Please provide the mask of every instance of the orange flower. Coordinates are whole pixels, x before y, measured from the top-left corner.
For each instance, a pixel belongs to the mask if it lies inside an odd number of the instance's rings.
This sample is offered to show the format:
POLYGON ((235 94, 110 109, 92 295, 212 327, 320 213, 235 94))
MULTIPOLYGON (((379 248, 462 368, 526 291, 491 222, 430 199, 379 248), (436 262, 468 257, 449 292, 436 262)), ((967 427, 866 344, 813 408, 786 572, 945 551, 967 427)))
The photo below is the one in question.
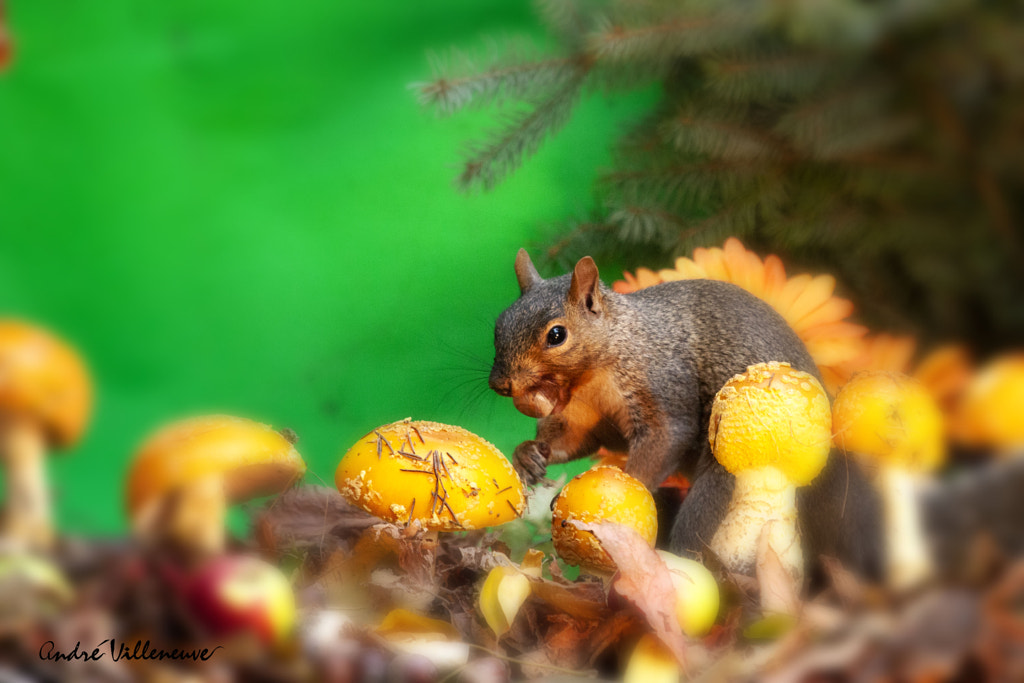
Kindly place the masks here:
POLYGON ((635 276, 627 272, 624 281, 614 282, 613 289, 619 293, 628 293, 663 282, 685 279, 709 279, 732 282, 768 303, 786 320, 804 342, 824 377, 841 374, 838 367, 859 357, 863 350, 863 338, 868 329, 845 320, 853 313, 853 304, 848 300, 834 296, 836 281, 832 276, 803 274, 788 278, 782 261, 776 255, 769 255, 763 260, 754 252, 746 250, 737 238, 729 238, 721 248, 696 248, 691 259, 683 257, 676 260, 674 269, 666 269, 656 272, 643 268, 638 269, 635 276))
POLYGON ((917 346, 916 338, 909 336, 897 336, 883 333, 862 337, 860 352, 854 356, 825 368, 821 368, 825 386, 833 396, 855 373, 865 371, 880 371, 909 374, 911 365, 917 346))
POLYGON ((929 354, 916 365, 913 376, 925 385, 945 413, 950 414, 955 410, 976 373, 969 353, 963 346, 951 344, 937 348, 929 354))
POLYGON ((936 348, 918 362, 913 362, 917 348, 917 340, 911 336, 898 336, 882 333, 864 338, 863 352, 857 357, 837 366, 825 377, 826 384, 832 384, 837 388, 847 381, 853 374, 863 371, 884 371, 911 375, 925 386, 946 413, 950 412, 954 403, 960 398, 974 372, 969 353, 963 346, 951 344, 936 348))

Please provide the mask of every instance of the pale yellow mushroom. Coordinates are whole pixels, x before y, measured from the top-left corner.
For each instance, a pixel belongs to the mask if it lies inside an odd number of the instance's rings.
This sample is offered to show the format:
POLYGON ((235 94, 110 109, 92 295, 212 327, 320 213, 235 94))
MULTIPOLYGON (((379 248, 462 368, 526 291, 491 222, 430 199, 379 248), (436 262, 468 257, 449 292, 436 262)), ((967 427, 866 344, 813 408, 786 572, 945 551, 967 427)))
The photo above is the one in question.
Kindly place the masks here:
POLYGON ((730 506, 710 545, 713 552, 734 572, 751 574, 755 571, 761 534, 767 534, 767 543, 796 581, 802 581, 804 563, 797 525, 796 488, 810 483, 825 465, 831 446, 831 414, 827 394, 815 378, 784 363, 770 362, 752 366, 744 373, 733 377, 716 395, 709 426, 709 438, 715 458, 737 478, 730 506))
POLYGON ((78 442, 88 421, 92 404, 91 380, 82 360, 73 349, 46 331, 21 321, 1 320, 0 325, 0 453, 5 471, 6 499, 1 535, 4 543, 11 548, 44 550, 50 547, 54 537, 49 489, 46 479, 44 460, 49 448, 70 448, 78 442))
POLYGON ((855 375, 838 393, 832 410, 835 445, 850 456, 858 459, 878 490, 884 507, 887 583, 895 590, 909 589, 928 579, 935 569, 920 518, 919 494, 926 479, 944 460, 943 420, 938 406, 925 387, 915 380, 899 373, 867 372, 855 375))

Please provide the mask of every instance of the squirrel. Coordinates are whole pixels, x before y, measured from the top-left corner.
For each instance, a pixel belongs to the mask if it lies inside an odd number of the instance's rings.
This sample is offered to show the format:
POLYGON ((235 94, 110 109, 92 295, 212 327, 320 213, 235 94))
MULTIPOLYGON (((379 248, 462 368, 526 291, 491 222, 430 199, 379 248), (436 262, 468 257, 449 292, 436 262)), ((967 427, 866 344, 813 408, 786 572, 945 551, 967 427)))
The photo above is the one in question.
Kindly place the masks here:
MULTIPOLYGON (((489 387, 502 396, 511 397, 518 411, 538 419, 536 437, 515 447, 512 463, 528 486, 542 479, 548 465, 592 455, 600 446, 629 453, 624 469, 653 491, 670 475, 679 471, 692 485, 678 510, 658 510, 670 522, 667 537, 660 532, 658 544, 678 554, 693 555, 706 551, 730 503, 735 479, 712 456, 707 434, 712 402, 719 389, 732 377, 758 362, 783 361, 820 379, 818 370, 800 339, 779 314, 762 300, 731 283, 698 279, 667 282, 629 294, 615 293, 601 282, 595 261, 589 256, 579 260, 571 274, 543 280, 526 251, 521 249, 514 263, 521 296, 499 316, 495 329, 495 358, 489 377, 489 387)), ((825 468, 811 485, 797 490, 798 521, 808 558, 831 556, 866 577, 877 578, 883 569, 881 506, 877 495, 855 463, 833 451, 825 468)))

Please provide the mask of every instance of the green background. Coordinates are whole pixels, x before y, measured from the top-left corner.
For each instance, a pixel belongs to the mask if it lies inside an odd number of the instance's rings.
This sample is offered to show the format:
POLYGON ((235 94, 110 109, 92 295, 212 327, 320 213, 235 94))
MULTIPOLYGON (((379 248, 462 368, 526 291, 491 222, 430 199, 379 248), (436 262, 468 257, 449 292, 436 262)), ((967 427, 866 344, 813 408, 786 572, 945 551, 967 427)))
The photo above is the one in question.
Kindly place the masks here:
POLYGON ((342 452, 371 427, 408 416, 457 423, 493 441, 506 453, 532 433, 532 421, 486 389, 493 319, 517 294, 511 267, 516 248, 538 242, 561 220, 588 211, 595 171, 610 160, 603 141, 644 109, 644 96, 625 102, 590 97, 566 129, 521 171, 492 193, 466 197, 453 188, 461 145, 488 127, 494 116, 478 113, 441 120, 420 108, 407 84, 429 77, 427 52, 452 46, 478 47, 484 34, 529 34, 542 41, 528 1, 441 0, 384 2, 201 0, 187 2, 15 0, 6 4, 18 51, 12 68, 0 77, 0 312, 50 325, 80 348, 96 376, 97 408, 84 444, 50 466, 62 528, 75 534, 123 531, 122 485, 132 451, 157 424, 192 413, 223 410, 296 430, 313 480, 331 481, 342 452))

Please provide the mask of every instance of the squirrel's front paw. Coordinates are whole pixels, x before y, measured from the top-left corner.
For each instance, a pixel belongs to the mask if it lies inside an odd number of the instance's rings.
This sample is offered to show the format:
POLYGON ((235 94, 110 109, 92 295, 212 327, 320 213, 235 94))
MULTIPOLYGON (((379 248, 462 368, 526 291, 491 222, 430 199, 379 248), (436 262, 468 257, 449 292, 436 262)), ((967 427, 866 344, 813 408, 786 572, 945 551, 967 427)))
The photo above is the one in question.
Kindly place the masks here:
POLYGON ((551 455, 550 445, 540 441, 532 440, 523 442, 517 446, 513 454, 513 466, 523 482, 527 486, 531 486, 537 483, 545 476, 548 462, 551 455))

